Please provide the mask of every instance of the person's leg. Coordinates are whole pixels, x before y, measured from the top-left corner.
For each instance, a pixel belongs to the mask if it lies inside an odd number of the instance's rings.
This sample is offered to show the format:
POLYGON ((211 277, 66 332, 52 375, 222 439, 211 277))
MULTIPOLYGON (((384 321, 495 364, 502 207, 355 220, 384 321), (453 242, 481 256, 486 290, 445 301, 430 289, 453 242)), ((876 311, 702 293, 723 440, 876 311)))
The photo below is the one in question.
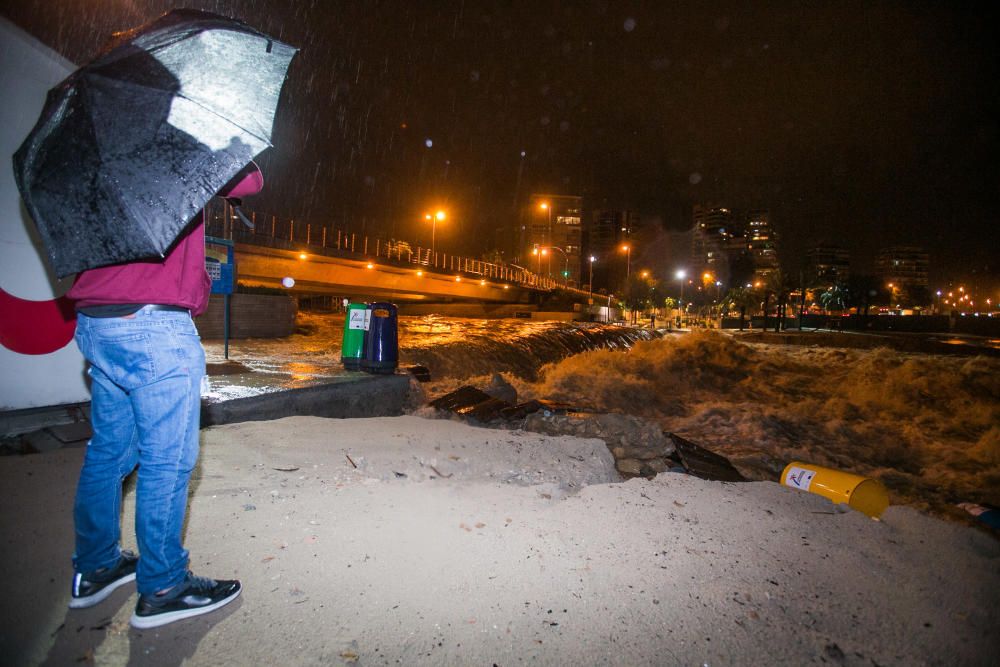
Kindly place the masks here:
POLYGON ((120 522, 123 480, 135 467, 137 459, 137 433, 127 393, 113 382, 102 369, 92 364, 103 357, 95 348, 102 343, 94 339, 87 318, 81 316, 77 333, 78 346, 92 363, 88 371, 92 381, 91 420, 93 435, 88 444, 78 484, 74 506, 75 548, 73 559, 75 573, 71 591, 70 608, 83 608, 95 605, 105 599, 117 588, 135 578, 136 556, 130 552, 122 552, 120 548, 120 522))
POLYGON ((136 529, 142 554, 137 579, 139 597, 130 624, 138 628, 152 628, 213 611, 235 600, 241 592, 241 583, 235 580, 216 580, 195 576, 187 570, 188 552, 183 548, 181 537, 187 502, 188 480, 197 460, 200 416, 200 388, 205 369, 205 359, 196 330, 189 317, 175 313, 151 312, 142 314, 151 322, 150 348, 154 350, 156 380, 131 392, 140 438, 140 458, 137 494, 136 529))
POLYGON ((91 420, 93 435, 88 444, 79 480, 74 507, 76 542, 74 565, 76 572, 91 572, 115 566, 120 556, 120 520, 123 479, 135 468, 137 457, 137 432, 128 395, 124 390, 113 383, 105 372, 92 364, 102 356, 94 347, 102 343, 94 340, 88 327, 81 322, 77 335, 78 344, 91 364, 88 373, 92 380, 91 420))
POLYGON ((171 588, 184 580, 187 574, 188 552, 183 548, 181 535, 186 511, 188 483, 199 453, 200 395, 201 379, 205 372, 205 356, 193 324, 186 314, 167 312, 142 312, 136 317, 145 323, 155 371, 155 380, 130 392, 139 438, 139 465, 136 507, 136 532, 141 555, 137 575, 137 585, 140 595, 150 595, 171 588))

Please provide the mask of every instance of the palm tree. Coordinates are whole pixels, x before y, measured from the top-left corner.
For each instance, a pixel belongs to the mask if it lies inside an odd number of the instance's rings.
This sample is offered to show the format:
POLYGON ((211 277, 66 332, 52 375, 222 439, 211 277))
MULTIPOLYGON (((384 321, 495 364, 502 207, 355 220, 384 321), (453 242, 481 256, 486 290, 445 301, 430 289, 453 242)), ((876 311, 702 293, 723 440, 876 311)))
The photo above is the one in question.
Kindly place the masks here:
MULTIPOLYGON (((788 277, 779 269, 769 274, 766 283, 766 289, 775 296, 777 312, 775 332, 779 332, 782 326, 789 296, 793 290, 793 288, 788 277)), ((766 311, 765 309, 765 329, 766 327, 766 311)))
POLYGON ((846 306, 848 294, 840 285, 834 285, 819 295, 819 300, 825 311, 842 311, 846 306))
POLYGON ((745 320, 747 310, 756 304, 758 297, 752 289, 741 287, 730 288, 723 300, 723 305, 727 310, 732 309, 738 309, 740 313, 740 317, 739 330, 743 332, 745 320))

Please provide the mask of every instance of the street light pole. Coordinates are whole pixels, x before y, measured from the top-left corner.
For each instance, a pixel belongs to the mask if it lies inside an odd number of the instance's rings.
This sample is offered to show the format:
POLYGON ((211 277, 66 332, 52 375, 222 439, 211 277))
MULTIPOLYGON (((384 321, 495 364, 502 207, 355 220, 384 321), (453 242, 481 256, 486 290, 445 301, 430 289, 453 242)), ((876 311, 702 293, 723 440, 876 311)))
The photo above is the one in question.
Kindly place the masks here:
POLYGON ((684 313, 683 305, 684 285, 684 281, 686 277, 686 271, 682 270, 678 270, 675 274, 680 283, 680 291, 679 308, 681 309, 682 317, 684 313))
POLYGON ((568 254, 562 248, 554 246, 548 246, 541 249, 542 254, 546 254, 546 250, 557 250, 563 255, 564 259, 564 288, 568 288, 568 277, 569 273, 568 268, 568 254))
POLYGON ((446 212, 443 210, 439 210, 433 213, 429 213, 425 214, 424 218, 432 223, 432 256, 436 256, 436 222, 445 220, 447 216, 446 212))
POLYGON ((630 277, 630 256, 631 248, 629 244, 624 244, 621 249, 626 252, 627 257, 626 268, 626 282, 627 284, 630 277))
MULTIPOLYGON (((545 242, 546 246, 550 246, 552 239, 552 208, 549 202, 541 202, 538 207, 547 213, 547 225, 545 235, 545 242)), ((547 263, 548 275, 551 279, 551 273, 550 262, 547 263)))
POLYGON ((589 287, 589 298, 592 302, 593 290, 593 286, 592 282, 593 276, 593 265, 596 259, 592 254, 589 258, 589 279, 588 283, 589 287))

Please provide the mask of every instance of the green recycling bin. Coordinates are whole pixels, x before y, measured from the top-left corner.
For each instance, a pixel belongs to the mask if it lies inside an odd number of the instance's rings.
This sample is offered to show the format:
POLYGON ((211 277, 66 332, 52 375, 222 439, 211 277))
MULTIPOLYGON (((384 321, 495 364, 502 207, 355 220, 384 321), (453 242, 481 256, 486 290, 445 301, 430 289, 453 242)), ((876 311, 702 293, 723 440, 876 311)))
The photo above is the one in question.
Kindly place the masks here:
POLYGON ((371 311, 368 305, 363 303, 353 304, 347 306, 343 336, 341 360, 345 370, 361 370, 361 362, 365 355, 365 344, 366 334, 369 324, 371 311))

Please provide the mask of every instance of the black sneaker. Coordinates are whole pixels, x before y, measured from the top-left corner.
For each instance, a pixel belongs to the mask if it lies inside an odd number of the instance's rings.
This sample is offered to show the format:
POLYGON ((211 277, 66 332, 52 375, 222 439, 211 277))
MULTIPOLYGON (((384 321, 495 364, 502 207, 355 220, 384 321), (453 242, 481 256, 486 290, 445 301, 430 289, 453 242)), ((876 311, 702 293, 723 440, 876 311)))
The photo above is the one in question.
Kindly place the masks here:
POLYGON ((214 580, 196 576, 188 571, 187 578, 164 594, 140 595, 133 615, 130 622, 133 627, 143 629, 161 626, 175 621, 208 613, 220 608, 237 598, 241 591, 241 583, 236 580, 214 580))
POLYGON ((93 606, 108 598, 114 590, 131 581, 135 580, 138 558, 133 552, 123 550, 118 564, 112 568, 107 568, 87 573, 75 573, 72 584, 71 597, 69 608, 85 608, 93 606))

